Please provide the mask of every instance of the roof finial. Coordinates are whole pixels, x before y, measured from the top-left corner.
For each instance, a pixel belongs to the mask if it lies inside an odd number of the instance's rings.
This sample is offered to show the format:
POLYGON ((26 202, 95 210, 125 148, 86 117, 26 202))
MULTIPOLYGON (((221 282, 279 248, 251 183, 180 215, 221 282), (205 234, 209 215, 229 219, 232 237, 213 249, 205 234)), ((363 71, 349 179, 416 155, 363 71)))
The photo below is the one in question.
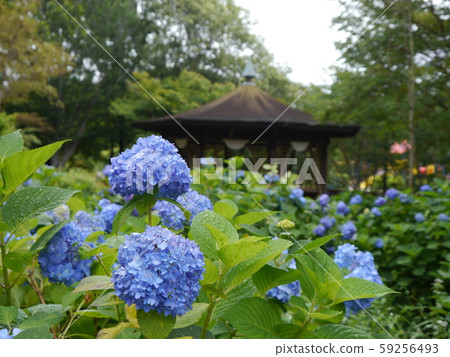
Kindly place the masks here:
POLYGON ((252 62, 251 59, 249 59, 244 70, 242 74, 243 77, 245 77, 245 81, 243 85, 255 85, 252 80, 256 77, 257 74, 255 70, 252 62))

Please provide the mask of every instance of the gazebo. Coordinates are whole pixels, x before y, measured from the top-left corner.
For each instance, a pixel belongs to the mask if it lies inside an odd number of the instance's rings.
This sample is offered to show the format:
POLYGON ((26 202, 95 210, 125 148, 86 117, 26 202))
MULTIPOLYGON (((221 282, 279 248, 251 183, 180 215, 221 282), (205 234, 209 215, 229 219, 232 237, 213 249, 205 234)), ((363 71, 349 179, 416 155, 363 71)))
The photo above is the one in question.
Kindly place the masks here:
MULTIPOLYGON (((198 108, 170 116, 132 122, 133 127, 161 134, 165 138, 175 143, 189 164, 192 165, 192 158, 208 155, 224 155, 226 158, 244 153, 244 150, 251 153, 254 160, 261 157, 274 158, 294 157, 300 153, 313 157, 325 181, 327 173, 327 148, 331 138, 354 137, 359 130, 359 126, 353 125, 346 125, 318 124, 311 115, 286 105, 271 97, 252 82, 256 74, 250 61, 242 74, 246 80, 241 86, 224 96, 198 108), (198 145, 186 132, 187 131, 198 141, 198 145)), ((318 185, 318 191, 323 193, 326 189, 325 185, 318 185)))

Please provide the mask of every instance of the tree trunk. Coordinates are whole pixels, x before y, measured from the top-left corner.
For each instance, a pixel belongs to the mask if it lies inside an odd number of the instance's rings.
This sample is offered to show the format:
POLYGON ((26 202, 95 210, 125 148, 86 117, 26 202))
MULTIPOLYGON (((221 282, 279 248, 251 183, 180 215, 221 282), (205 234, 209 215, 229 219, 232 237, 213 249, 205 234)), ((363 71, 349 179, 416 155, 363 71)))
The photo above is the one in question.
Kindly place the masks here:
POLYGON ((408 186, 412 189, 413 187, 413 179, 414 177, 413 170, 415 166, 415 151, 416 147, 415 136, 415 116, 414 118, 415 110, 415 74, 414 51, 414 42, 412 30, 412 17, 411 0, 406 0, 407 4, 407 16, 408 58, 408 127, 409 139, 411 147, 409 154, 408 186))

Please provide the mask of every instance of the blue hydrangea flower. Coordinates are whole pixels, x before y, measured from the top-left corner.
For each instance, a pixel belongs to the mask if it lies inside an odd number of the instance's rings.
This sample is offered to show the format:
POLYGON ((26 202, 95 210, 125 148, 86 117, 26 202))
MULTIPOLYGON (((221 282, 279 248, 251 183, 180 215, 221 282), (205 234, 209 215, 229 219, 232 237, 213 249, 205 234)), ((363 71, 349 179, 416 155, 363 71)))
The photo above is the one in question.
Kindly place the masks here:
POLYGON ((438 220, 444 222, 448 222, 449 220, 448 216, 446 214, 442 213, 438 215, 438 220))
POLYGON ((385 198, 380 196, 380 197, 377 198, 374 202, 375 205, 379 207, 384 205, 385 203, 386 205, 386 200, 385 198))
MULTIPOLYGON (((155 205, 154 209, 156 210, 164 225, 171 228, 178 230, 182 229, 186 221, 184 213, 178 206, 166 201, 158 201, 155 205)), ((198 193, 197 191, 190 189, 187 193, 177 198, 177 202, 187 210, 191 213, 190 224, 196 215, 206 210, 212 210, 213 206, 209 198, 198 193)))
POLYGON ((97 217, 101 218, 104 222, 105 226, 105 231, 111 234, 113 221, 117 213, 122 207, 121 205, 115 203, 111 203, 110 201, 106 199, 101 199, 98 204, 101 208, 100 212, 97 213, 97 217))
POLYGON ((424 185, 422 185, 419 190, 421 192, 433 191, 432 187, 426 184, 424 185))
POLYGON ((92 232, 91 233, 95 231, 106 231, 106 226, 105 222, 103 218, 98 216, 93 216, 90 214, 82 210, 80 210, 75 214, 73 218, 77 223, 80 227, 86 228, 91 230, 92 232))
POLYGON ((241 169, 239 170, 237 170, 236 173, 236 179, 239 179, 244 177, 245 175, 245 171, 241 169))
POLYGON ((384 242, 382 238, 379 238, 375 243, 375 247, 380 248, 380 249, 383 248, 384 244, 384 242))
POLYGON ((340 201, 339 201, 337 205, 337 213, 343 215, 347 215, 350 211, 350 210, 345 203, 346 202, 340 201))
POLYGON ((301 200, 301 197, 302 199, 304 195, 304 191, 300 188, 293 188, 290 193, 289 196, 290 199, 293 200, 301 200))
POLYGON ((414 217, 416 222, 420 223, 424 221, 425 219, 424 215, 421 213, 416 213, 414 217))
MULTIPOLYGON (((378 273, 374 263, 373 255, 369 252, 365 252, 357 251, 357 248, 351 244, 347 243, 338 247, 337 252, 336 250, 334 261, 341 268, 346 268, 350 273, 344 277, 346 278, 355 277, 371 281, 382 285, 382 280, 378 273)), ((362 308, 367 309, 375 298, 366 298, 364 299, 359 299, 345 302, 347 314, 353 314, 358 312, 362 308)))
POLYGON ((274 183, 279 181, 280 180, 280 176, 277 174, 265 174, 263 179, 269 183, 274 183))
POLYGON ((313 233, 317 235, 319 237, 320 237, 324 236, 326 232, 326 228, 322 225, 320 225, 316 226, 313 230, 313 233))
POLYGON ((112 165, 107 165, 103 168, 102 172, 105 177, 109 177, 112 173, 113 172, 113 168, 112 165))
MULTIPOLYGON (((295 281, 290 283, 278 286, 273 288, 268 291, 266 295, 273 298, 278 300, 283 303, 288 303, 292 296, 300 296, 300 285, 299 281, 295 281)), ((288 267, 292 269, 296 269, 295 260, 292 260, 288 267)))
POLYGON ((320 223, 328 230, 329 229, 335 224, 336 220, 334 217, 329 217, 327 216, 320 219, 320 223))
POLYGON ((204 157, 200 158, 200 164, 203 165, 214 165, 215 163, 215 159, 211 157, 204 157))
POLYGON ((166 316, 181 316, 191 309, 192 305, 199 293, 200 287, 200 281, 203 277, 204 269, 204 256, 195 242, 178 235, 167 229, 159 226, 149 227, 142 233, 133 233, 125 238, 124 245, 119 248, 118 257, 118 267, 113 273, 113 279, 116 295, 129 305, 136 304, 136 308, 147 312, 153 310, 166 316))
POLYGON ((343 239, 346 240, 348 240, 353 239, 356 232, 356 227, 352 221, 349 221, 347 222, 341 226, 341 231, 343 235, 343 239))
POLYGON ((13 328, 10 334, 8 329, 5 328, 0 330, 0 339, 12 339, 21 332, 22 332, 22 330, 17 328, 13 328))
POLYGON ((398 197, 400 193, 399 191, 394 188, 390 188, 392 189, 388 189, 385 194, 388 199, 394 199, 398 197))
POLYGON ((323 194, 321 195, 320 195, 317 201, 321 207, 326 207, 328 204, 330 200, 330 198, 327 194, 323 194))
POLYGON ((79 255, 79 249, 88 235, 95 231, 91 228, 81 225, 76 222, 71 222, 61 228, 61 230, 52 237, 43 250, 41 250, 38 256, 38 261, 43 275, 48 277, 49 281, 55 283, 62 283, 69 286, 79 281, 90 274, 91 259, 81 259, 79 255))
POLYGON ((399 196, 399 201, 403 204, 411 203, 412 201, 411 197, 404 193, 401 193, 399 196))
POLYGON ((68 220, 70 217, 70 208, 65 204, 64 204, 46 213, 52 220, 55 224, 59 223, 64 220, 68 220))
POLYGON ((320 208, 317 204, 316 202, 312 201, 310 204, 310 209, 313 211, 318 211, 320 208))
POLYGON ((373 207, 371 210, 372 214, 376 216, 381 216, 382 213, 381 212, 377 207, 373 207))
POLYGON ((124 151, 117 157, 111 158, 111 162, 113 171, 108 178, 110 183, 113 194, 120 194, 125 197, 133 194, 141 195, 145 193, 153 193, 156 188, 158 189, 157 197, 162 197, 175 199, 180 195, 188 191, 191 183, 191 178, 189 169, 186 163, 179 154, 177 149, 173 144, 159 136, 154 135, 144 138, 139 138, 133 147, 124 151))
POLYGON ((182 230, 186 221, 185 216, 182 210, 177 206, 169 202, 165 201, 157 201, 154 206, 154 210, 156 211, 162 222, 166 227, 176 230, 182 230))
POLYGON ((349 204, 350 205, 357 205, 362 204, 363 200, 361 196, 362 195, 357 194, 355 195, 350 199, 349 204))
POLYGON ((28 187, 31 186, 31 185, 33 181, 31 178, 29 179, 22 184, 24 187, 28 187))
POLYGON ((200 213, 206 210, 212 210, 213 206, 209 198, 205 196, 198 193, 197 191, 190 189, 187 193, 177 198, 177 202, 183 206, 187 210, 191 213, 191 222, 194 217, 200 213))

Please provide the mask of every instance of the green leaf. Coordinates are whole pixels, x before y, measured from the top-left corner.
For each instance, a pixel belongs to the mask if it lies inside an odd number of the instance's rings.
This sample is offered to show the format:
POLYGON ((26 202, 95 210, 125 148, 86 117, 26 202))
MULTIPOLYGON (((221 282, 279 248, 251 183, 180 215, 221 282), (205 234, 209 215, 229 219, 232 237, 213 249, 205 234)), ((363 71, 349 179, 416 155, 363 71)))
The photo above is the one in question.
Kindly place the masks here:
POLYGON ((228 237, 228 241, 232 243, 238 240, 239 236, 236 230, 228 220, 215 212, 207 210, 195 216, 191 226, 191 233, 193 238, 200 248, 203 253, 208 257, 217 258, 217 245, 216 240, 211 232, 205 224, 209 224, 226 235, 228 237))
POLYGON ((237 286, 227 293, 227 300, 223 299, 219 299, 213 312, 213 315, 211 321, 215 321, 217 319, 222 317, 234 304, 243 299, 253 297, 257 291, 252 282, 252 280, 248 279, 250 280, 245 281, 237 286))
POLYGON ((273 259, 286 249, 292 245, 292 242, 282 239, 275 240, 268 241, 266 247, 254 257, 235 266, 226 274, 225 279, 228 289, 236 286, 243 281, 251 276, 255 273, 267 263, 273 259))
POLYGON ((260 298, 255 297, 253 298, 243 299, 237 303, 225 314, 224 318, 238 329, 239 333, 244 335, 249 338, 278 338, 275 326, 281 322, 275 309, 266 301, 260 298))
POLYGON ((20 133, 20 130, 18 130, 13 133, 8 134, 4 136, 0 137, 0 164, 5 159, 15 153, 22 151, 23 147, 23 139, 20 133))
POLYGON ((264 211, 260 211, 262 212, 250 212, 246 214, 236 217, 233 221, 236 226, 243 224, 250 225, 254 224, 268 217, 269 216, 275 212, 264 211))
POLYGON ((87 291, 98 290, 103 290, 112 289, 111 277, 103 276, 95 275, 97 276, 92 276, 86 277, 80 281, 80 282, 76 288, 75 287, 74 293, 87 291))
POLYGON ((342 234, 332 234, 334 235, 330 235, 318 238, 312 241, 297 241, 296 248, 298 248, 295 253, 300 254, 304 254, 307 252, 312 251, 312 250, 320 247, 328 242, 334 238, 342 236, 342 234))
POLYGON ((205 259, 205 272, 203 276, 203 280, 201 282, 202 285, 206 285, 210 284, 215 283, 218 281, 220 275, 219 271, 217 267, 213 262, 208 259, 205 259))
POLYGON ((65 315, 59 312, 53 311, 55 312, 49 312, 39 311, 35 313, 28 319, 21 324, 20 324, 19 328, 22 329, 38 328, 45 327, 50 327, 62 321, 65 317, 65 315))
POLYGON ((229 244, 229 240, 226 234, 216 228, 212 225, 208 223, 204 224, 204 226, 208 228, 209 231, 217 243, 217 246, 220 247, 229 244))
POLYGON ((4 324, 9 326, 10 327, 13 322, 17 317, 19 313, 19 311, 17 307, 13 306, 8 307, 4 306, 0 306, 0 324, 4 324))
POLYGON ((13 194, 6 202, 2 210, 2 220, 7 223, 12 231, 16 229, 18 225, 29 219, 54 209, 65 203, 76 191, 63 189, 52 187, 30 187, 21 190, 13 194))
POLYGON ((225 246, 219 249, 217 253, 219 257, 225 264, 229 269, 235 265, 253 257, 254 256, 264 249, 268 245, 264 242, 261 242, 262 237, 247 237, 239 240, 231 244, 225 246))
POLYGON ((5 184, 3 188, 3 192, 7 198, 15 189, 29 178, 36 170, 53 156, 67 140, 65 141, 61 141, 45 146, 33 150, 16 152, 4 160, 4 166, 1 171, 5 184))
POLYGON ((122 322, 120 323, 114 327, 103 329, 98 332, 97 337, 99 339, 112 339, 118 335, 120 333, 127 328, 132 327, 131 323, 122 322))
POLYGON ((153 339, 159 339, 166 338, 170 333, 174 327, 176 322, 175 318, 171 316, 165 316, 156 312, 152 310, 147 313, 142 310, 137 310, 137 316, 141 332, 145 337, 153 339))
POLYGON ((240 227, 241 228, 253 235, 256 236, 265 237, 269 237, 270 235, 269 233, 262 230, 251 225, 245 224, 241 224, 240 227))
POLYGON ((205 292, 205 293, 209 295, 213 295, 218 296, 224 299, 227 299, 227 297, 223 291, 223 290, 217 288, 213 285, 209 284, 210 285, 203 285, 202 288, 205 292))
POLYGON ((65 225, 70 221, 66 220, 65 220, 55 225, 50 226, 45 232, 44 231, 32 246, 31 245, 30 252, 35 252, 39 251, 44 248, 49 240, 65 225))
POLYGON ((260 292, 264 293, 274 287, 290 283, 299 280, 301 273, 297 270, 291 270, 287 271, 283 269, 278 269, 273 267, 269 265, 265 265, 254 274, 252 278, 254 283, 256 287, 260 292))
POLYGON ((316 337, 320 339, 372 339, 373 337, 365 332, 365 331, 348 326, 341 325, 335 324, 328 324, 318 327, 315 331, 316 337))
POLYGON ((209 305, 208 303, 194 303, 192 307, 192 310, 189 311, 185 314, 180 317, 176 317, 176 322, 174 328, 175 329, 183 328, 193 324, 199 321, 208 309, 209 305))
POLYGON ((21 332, 12 339, 52 339, 53 337, 48 328, 46 327, 36 327, 38 328, 33 328, 27 329, 21 332))
MULTIPOLYGON (((197 325, 190 325, 188 326, 183 328, 171 330, 173 331, 169 334, 168 339, 177 339, 186 338, 199 339, 202 333, 203 328, 197 325)), ((206 339, 214 339, 214 335, 209 331, 207 331, 204 337, 206 339)))
POLYGON ((232 201, 228 199, 222 199, 214 204, 214 211, 223 216, 230 219, 234 216, 235 216, 238 211, 238 208, 236 204, 232 201))
POLYGON ((323 310, 319 312, 314 312, 310 314, 310 318, 314 319, 331 322, 334 323, 338 322, 342 319, 343 315, 343 311, 329 310, 323 310))
POLYGON ((26 253, 22 252, 11 252, 6 254, 4 263, 7 268, 13 271, 17 272, 21 272, 25 269, 27 265, 31 263, 33 256, 31 253, 27 252, 26 253))
POLYGON ((342 287, 338 291, 332 304, 338 304, 342 302, 357 299, 379 297, 392 293, 396 293, 395 291, 381 284, 378 284, 367 280, 354 277, 349 278, 345 279, 341 282, 342 287))
POLYGON ((112 234, 117 234, 122 226, 126 221, 138 204, 148 205, 152 199, 154 199, 152 195, 146 194, 144 195, 136 195, 121 208, 117 213, 114 218, 112 226, 112 234))

